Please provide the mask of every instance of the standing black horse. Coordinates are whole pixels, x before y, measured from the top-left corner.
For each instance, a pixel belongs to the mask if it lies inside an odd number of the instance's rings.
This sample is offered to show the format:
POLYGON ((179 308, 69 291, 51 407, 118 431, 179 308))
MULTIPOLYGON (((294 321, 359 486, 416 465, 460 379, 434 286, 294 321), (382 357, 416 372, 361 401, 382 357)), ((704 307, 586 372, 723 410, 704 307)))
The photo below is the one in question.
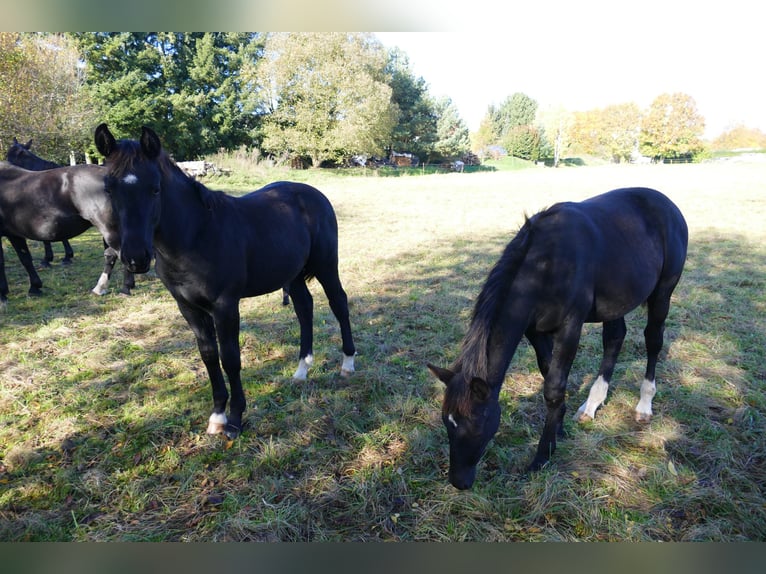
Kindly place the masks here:
MULTIPOLYGON (((56 163, 39 157, 31 151, 32 139, 25 144, 21 144, 14 136, 14 141, 7 153, 7 160, 15 165, 31 171, 43 171, 56 168, 64 167, 56 163)), ((118 253, 107 244, 104 239, 104 256, 105 262, 104 269, 97 284, 91 291, 99 296, 108 293, 108 284, 115 264, 118 258, 118 253)), ((120 292, 128 295, 135 286, 134 274, 124 268, 123 277, 123 282, 120 292)), ((53 253, 50 241, 44 241, 45 256, 42 265, 47 268, 53 259, 53 253)), ((65 257, 61 264, 70 264, 74 254, 72 249, 67 239, 63 239, 62 243, 65 249, 65 257)))
POLYGON ((544 378, 543 392, 547 408, 546 422, 530 470, 539 470, 555 451, 557 434, 562 436, 567 378, 576 353, 584 322, 602 322, 604 352, 599 374, 577 416, 580 421, 592 417, 604 400, 626 331, 624 315, 643 303, 647 303, 648 319, 644 333, 648 358, 635 418, 642 423, 650 420, 655 389, 655 368, 663 343, 664 323, 669 310, 671 295, 681 276, 686 256, 688 237, 687 225, 679 209, 663 194, 647 188, 618 189, 578 203, 559 203, 527 220, 493 268, 475 304, 472 319, 458 358, 451 370, 428 365, 431 371, 447 385, 441 413, 450 443, 449 481, 459 489, 470 488, 475 479, 477 463, 497 430, 500 416, 498 397, 507 368, 523 335, 535 349, 538 366, 544 378))
POLYGON ((238 198, 215 192, 187 176, 163 151, 159 138, 150 128, 143 128, 140 140, 116 140, 104 123, 95 130, 96 147, 106 157, 107 186, 121 229, 121 259, 131 270, 140 273, 148 270, 153 253, 156 257, 155 271, 174 298, 197 340, 198 348, 209 375, 213 393, 213 409, 206 432, 213 434, 223 432, 230 438, 240 435, 246 402, 240 378, 239 299, 273 292, 287 285, 300 325, 301 337, 298 369, 292 377, 303 380, 313 359, 313 299, 305 282, 313 276, 321 283, 340 326, 344 358, 340 375, 353 373, 355 349, 350 326, 347 299, 338 275, 338 230, 334 210, 325 196, 312 187, 298 183, 278 182, 238 198), (221 365, 229 380, 231 399, 229 417, 225 413, 228 395, 221 365))
MULTIPOLYGON (((32 138, 25 144, 20 143, 14 136, 13 143, 7 153, 7 161, 22 168, 33 171, 41 171, 63 166, 54 162, 43 159, 31 152, 32 138)), ((44 241, 44 258, 41 264, 44 267, 49 267, 54 258, 51 241, 44 241)), ((65 254, 61 264, 67 265, 71 264, 74 254, 72 247, 67 239, 61 241, 65 254)))
MULTIPOLYGON (((42 283, 35 270, 25 239, 44 241, 59 241, 79 235, 92 226, 96 227, 110 246, 119 249, 119 229, 113 215, 111 203, 105 192, 104 176, 106 172, 101 166, 89 165, 68 166, 42 171, 29 171, 4 161, 0 165, 0 236, 8 236, 30 277, 30 294, 39 294, 42 283)), ((7 301, 8 287, 4 267, 4 255, 0 246, 0 301, 7 301)))

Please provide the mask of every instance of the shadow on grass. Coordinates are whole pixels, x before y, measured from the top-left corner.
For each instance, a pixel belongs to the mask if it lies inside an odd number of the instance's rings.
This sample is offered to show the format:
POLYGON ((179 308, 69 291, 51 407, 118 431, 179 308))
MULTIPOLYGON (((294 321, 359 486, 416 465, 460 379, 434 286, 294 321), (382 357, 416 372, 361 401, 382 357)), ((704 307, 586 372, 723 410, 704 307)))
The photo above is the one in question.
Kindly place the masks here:
MULTIPOLYGON (((280 307, 277 296, 242 305, 243 378, 248 399, 245 434, 232 444, 203 434, 211 402, 209 384, 190 331, 180 322, 170 338, 156 339, 124 357, 116 346, 107 360, 125 363, 118 376, 109 381, 83 373, 60 381, 63 416, 39 412, 33 425, 41 438, 14 452, 15 464, 8 464, 11 445, 3 445, 6 464, 0 478, 10 490, 0 509, 2 539, 95 540, 643 540, 762 539, 766 535, 763 498, 766 340, 763 316, 766 252, 742 238, 711 235, 693 239, 684 276, 674 296, 659 366, 654 422, 639 428, 631 419, 645 363, 642 311, 634 311, 609 398, 593 423, 580 427, 567 418, 569 437, 561 442, 549 466, 537 475, 522 475, 540 435, 544 413, 540 379, 531 350, 522 344, 510 366, 501 400, 504 412, 499 432, 484 457, 473 493, 459 493, 446 484, 447 440, 439 415, 441 387, 424 368, 427 361, 448 365, 456 356, 476 296, 509 237, 453 241, 389 259, 366 262, 370 269, 385 269, 384 279, 347 281, 360 370, 349 380, 339 378, 340 334, 319 287, 313 283, 317 362, 306 384, 288 380, 297 356, 298 328, 292 309, 280 307)), ((587 326, 570 379, 569 414, 583 401, 601 358, 600 326, 587 326)))

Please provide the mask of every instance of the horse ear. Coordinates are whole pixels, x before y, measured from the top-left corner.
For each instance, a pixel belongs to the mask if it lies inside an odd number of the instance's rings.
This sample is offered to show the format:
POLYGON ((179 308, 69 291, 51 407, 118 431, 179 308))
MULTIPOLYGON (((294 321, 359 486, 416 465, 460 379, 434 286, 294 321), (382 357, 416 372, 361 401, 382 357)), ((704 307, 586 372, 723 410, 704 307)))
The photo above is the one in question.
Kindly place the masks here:
POLYGON ((451 370, 443 368, 438 367, 427 362, 427 367, 433 375, 446 384, 450 382, 454 376, 454 374, 451 370))
POLYGON ((30 139, 27 143, 22 145, 26 150, 30 150, 32 146, 33 140, 33 138, 30 138, 30 139))
POLYGON ((491 392, 490 388, 486 381, 478 377, 474 377, 470 383, 470 389, 472 394, 477 400, 481 402, 485 402, 489 399, 491 392))
POLYGON ((106 123, 101 123, 96 129, 94 138, 97 149, 104 157, 108 157, 116 147, 116 140, 109 130, 106 123))
POLYGON ((156 133, 151 128, 143 126, 140 142, 143 153, 151 160, 158 158, 162 148, 160 140, 156 133))

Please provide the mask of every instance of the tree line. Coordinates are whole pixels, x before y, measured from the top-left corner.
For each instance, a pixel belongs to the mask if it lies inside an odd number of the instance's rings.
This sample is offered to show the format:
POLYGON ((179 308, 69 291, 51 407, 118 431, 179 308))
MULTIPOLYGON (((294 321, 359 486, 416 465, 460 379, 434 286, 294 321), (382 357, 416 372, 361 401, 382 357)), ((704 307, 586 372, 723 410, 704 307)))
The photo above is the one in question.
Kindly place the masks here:
POLYGON ((654 159, 698 157, 706 149, 701 137, 705 124, 690 95, 664 93, 645 111, 629 103, 583 112, 539 108, 535 100, 523 93, 513 94, 499 105, 490 105, 478 130, 472 136, 449 97, 433 98, 425 79, 413 74, 406 54, 397 49, 387 49, 370 33, 192 33, 170 32, 138 33, 0 33, 0 137, 4 146, 13 138, 34 139, 37 153, 59 162, 68 162, 72 151, 92 155, 92 127, 105 120, 119 136, 133 136, 146 124, 159 131, 177 160, 197 159, 221 150, 256 149, 282 162, 297 162, 316 167, 387 157, 393 152, 409 152, 425 163, 467 158, 472 150, 484 157, 501 152, 532 161, 550 157, 556 165, 565 154, 588 153, 620 163, 640 154, 654 159))
POLYGON ((469 131, 449 98, 433 98, 424 79, 413 74, 406 55, 397 49, 386 50, 373 35, 362 33, 100 33, 30 34, 0 33, 0 95, 7 105, 0 108, 0 137, 35 138, 37 151, 62 162, 71 149, 91 150, 92 127, 104 120, 117 135, 138 134, 142 125, 149 125, 161 133, 177 160, 196 159, 223 149, 256 148, 280 160, 304 160, 312 166, 343 164, 353 158, 387 157, 392 151, 408 151, 424 162, 459 157, 470 151, 469 131))

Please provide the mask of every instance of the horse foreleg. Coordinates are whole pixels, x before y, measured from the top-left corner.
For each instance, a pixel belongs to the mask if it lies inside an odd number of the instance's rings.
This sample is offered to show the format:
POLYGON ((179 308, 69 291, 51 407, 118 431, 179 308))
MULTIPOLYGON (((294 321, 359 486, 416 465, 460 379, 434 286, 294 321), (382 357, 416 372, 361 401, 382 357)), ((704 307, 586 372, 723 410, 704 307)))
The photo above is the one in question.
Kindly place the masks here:
POLYGON ((9 291, 8 286, 7 279, 4 266, 4 252, 2 246, 1 235, 0 237, 0 307, 5 308, 7 301, 7 296, 9 291))
POLYGON ((29 295, 34 296, 38 296, 42 294, 42 282, 35 269, 31 254, 25 239, 19 236, 7 236, 15 250, 20 261, 28 274, 30 282, 29 295))
POLYGON ((290 298, 292 299, 294 310, 298 319, 300 328, 300 338, 299 365, 293 375, 293 379, 303 381, 307 380, 308 370, 313 362, 313 298, 305 282, 302 278, 298 278, 291 283, 290 290, 290 298))
POLYGON ((104 258, 105 261, 104 268, 96 285, 92 290, 93 293, 100 296, 108 293, 108 287, 111 275, 118 257, 117 252, 105 243, 104 258))
POLYGON ((120 293, 127 295, 131 295, 131 289, 135 288, 135 274, 131 272, 125 266, 123 269, 123 282, 122 287, 120 293))
POLYGON ((239 341, 240 321, 238 306, 236 305, 223 311, 216 312, 214 316, 214 323, 220 349, 221 363, 228 379, 231 393, 231 398, 229 406, 229 416, 223 432, 230 439, 234 439, 240 435, 243 427, 242 416, 246 407, 246 401, 241 382, 241 358, 239 341))
POLYGON ((556 450, 556 436, 564 436, 563 421, 566 410, 565 397, 568 375, 575 357, 579 341, 582 322, 570 320, 554 335, 552 358, 550 366, 544 379, 543 392, 546 405, 546 419, 535 457, 529 467, 529 471, 537 471, 545 465, 556 450))
POLYGON ((229 397, 220 365, 214 320, 208 313, 177 299, 177 304, 179 309, 195 336, 199 353, 208 373, 213 395, 213 411, 209 418, 207 434, 217 434, 225 431, 228 422, 225 411, 229 397))
POLYGON ((604 323, 602 334, 603 354, 602 361, 596 381, 591 386, 587 400, 580 407, 574 417, 579 423, 594 419, 596 410, 603 404, 607 396, 609 386, 617 360, 620 351, 627 331, 624 318, 604 323))

